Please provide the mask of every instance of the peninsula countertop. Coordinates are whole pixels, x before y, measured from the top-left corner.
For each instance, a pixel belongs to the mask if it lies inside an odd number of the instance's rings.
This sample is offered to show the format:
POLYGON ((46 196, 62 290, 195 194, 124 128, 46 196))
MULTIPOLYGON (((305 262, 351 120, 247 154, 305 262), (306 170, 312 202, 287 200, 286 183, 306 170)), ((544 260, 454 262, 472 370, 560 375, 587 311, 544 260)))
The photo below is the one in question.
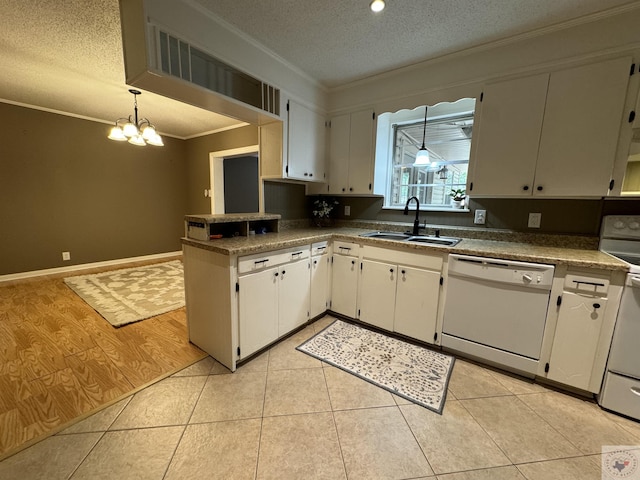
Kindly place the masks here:
POLYGON ((532 243, 462 238, 461 242, 454 246, 427 245, 400 241, 362 237, 360 235, 371 231, 371 229, 337 227, 335 228, 293 228, 277 232, 204 241, 182 238, 183 245, 188 245, 226 255, 245 255, 301 245, 332 239, 369 245, 428 253, 449 253, 473 255, 509 260, 513 260, 619 271, 625 271, 629 269, 625 263, 601 251, 589 249, 579 249, 537 245, 532 243))

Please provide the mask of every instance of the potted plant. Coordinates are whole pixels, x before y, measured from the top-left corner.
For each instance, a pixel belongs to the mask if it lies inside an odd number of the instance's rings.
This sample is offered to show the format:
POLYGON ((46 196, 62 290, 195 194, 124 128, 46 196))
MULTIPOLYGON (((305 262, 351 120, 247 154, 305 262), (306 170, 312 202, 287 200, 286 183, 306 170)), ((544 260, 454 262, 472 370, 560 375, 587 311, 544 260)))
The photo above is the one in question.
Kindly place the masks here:
POLYGON ((455 208, 463 208, 463 204, 465 199, 466 194, 464 189, 452 189, 450 194, 452 205, 455 208))

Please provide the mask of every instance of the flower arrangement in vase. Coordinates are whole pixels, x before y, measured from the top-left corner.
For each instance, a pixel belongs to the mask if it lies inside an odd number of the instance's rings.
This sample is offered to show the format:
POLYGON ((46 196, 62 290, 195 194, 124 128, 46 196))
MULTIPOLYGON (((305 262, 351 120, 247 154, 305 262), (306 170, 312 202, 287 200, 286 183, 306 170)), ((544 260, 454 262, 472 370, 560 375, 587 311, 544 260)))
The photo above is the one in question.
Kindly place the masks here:
POLYGON ((313 201, 313 210, 312 210, 314 225, 321 227, 331 226, 333 222, 331 215, 334 209, 339 204, 338 200, 321 197, 313 201))

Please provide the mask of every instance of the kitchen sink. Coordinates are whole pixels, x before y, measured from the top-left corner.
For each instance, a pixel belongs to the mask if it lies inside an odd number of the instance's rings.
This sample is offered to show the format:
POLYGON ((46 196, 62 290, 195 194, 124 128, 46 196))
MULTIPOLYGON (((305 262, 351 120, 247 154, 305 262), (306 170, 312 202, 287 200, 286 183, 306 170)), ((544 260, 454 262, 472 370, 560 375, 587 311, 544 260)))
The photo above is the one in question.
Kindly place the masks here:
POLYGON ((437 245, 450 246, 454 246, 460 242, 462 238, 449 237, 423 236, 412 236, 406 239, 406 241, 410 242, 437 245))
POLYGON ((381 239, 394 240, 403 241, 411 238, 412 235, 398 232, 393 232, 375 231, 363 234, 359 236, 365 237, 381 239))
POLYGON ((460 242, 462 238, 420 235, 414 236, 408 233, 377 231, 362 234, 359 236, 363 237, 401 241, 406 241, 414 243, 420 243, 433 245, 450 246, 454 246, 460 242))

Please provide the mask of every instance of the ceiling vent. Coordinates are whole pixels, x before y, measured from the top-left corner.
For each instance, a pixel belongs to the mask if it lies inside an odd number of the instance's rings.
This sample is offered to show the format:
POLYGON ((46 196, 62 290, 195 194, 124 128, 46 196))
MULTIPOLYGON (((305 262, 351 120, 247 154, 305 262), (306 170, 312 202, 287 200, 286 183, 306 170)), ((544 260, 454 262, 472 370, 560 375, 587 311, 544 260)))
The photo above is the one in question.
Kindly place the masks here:
POLYGON ((260 109, 275 115, 280 115, 280 90, 257 79, 233 67, 180 39, 157 28, 157 41, 159 45, 159 65, 162 72, 260 109))

